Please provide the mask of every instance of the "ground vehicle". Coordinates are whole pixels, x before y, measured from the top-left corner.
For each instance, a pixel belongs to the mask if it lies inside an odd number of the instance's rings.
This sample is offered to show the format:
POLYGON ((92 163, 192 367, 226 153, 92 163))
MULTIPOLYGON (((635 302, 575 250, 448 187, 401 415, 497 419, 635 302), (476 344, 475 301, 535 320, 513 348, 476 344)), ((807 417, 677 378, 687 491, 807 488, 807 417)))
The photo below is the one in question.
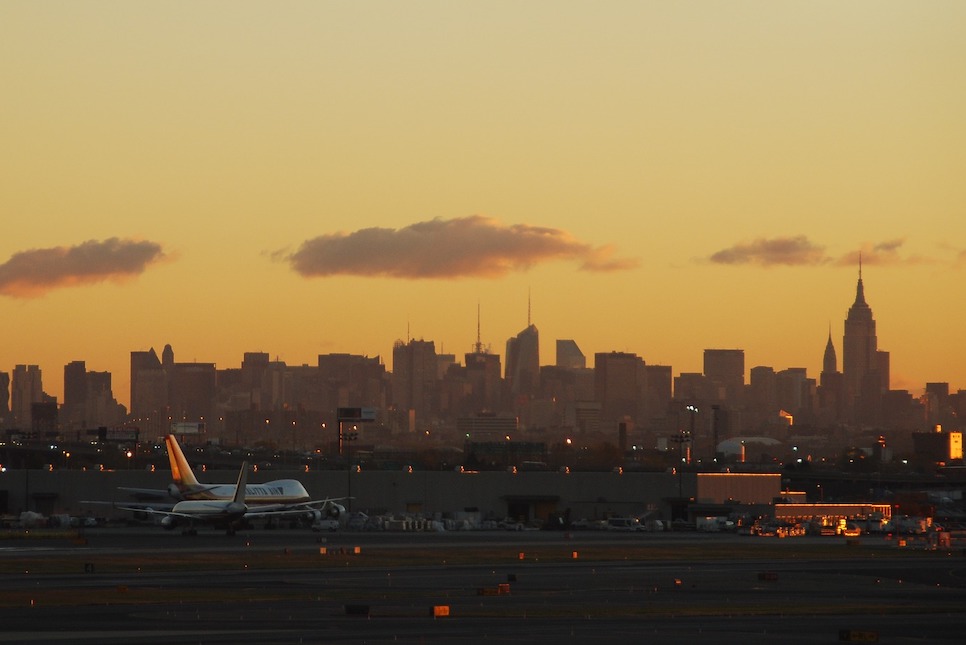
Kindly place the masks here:
POLYGON ((311 529, 316 532, 325 531, 335 531, 339 529, 340 525, 337 519, 323 518, 317 520, 311 525, 311 529))
POLYGON ((607 519, 607 530, 624 531, 643 531, 644 527, 640 522, 638 518, 630 517, 612 517, 607 519))

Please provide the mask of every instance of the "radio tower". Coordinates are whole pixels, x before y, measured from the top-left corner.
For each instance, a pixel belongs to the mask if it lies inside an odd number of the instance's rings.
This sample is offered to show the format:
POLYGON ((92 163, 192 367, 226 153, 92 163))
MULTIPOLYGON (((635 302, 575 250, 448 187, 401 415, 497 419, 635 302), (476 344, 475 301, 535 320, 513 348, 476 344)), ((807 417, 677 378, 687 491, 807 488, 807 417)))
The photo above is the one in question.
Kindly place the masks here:
POLYGON ((477 337, 476 342, 474 346, 475 353, 480 354, 484 353, 483 347, 481 342, 480 325, 480 305, 478 300, 477 323, 477 337))

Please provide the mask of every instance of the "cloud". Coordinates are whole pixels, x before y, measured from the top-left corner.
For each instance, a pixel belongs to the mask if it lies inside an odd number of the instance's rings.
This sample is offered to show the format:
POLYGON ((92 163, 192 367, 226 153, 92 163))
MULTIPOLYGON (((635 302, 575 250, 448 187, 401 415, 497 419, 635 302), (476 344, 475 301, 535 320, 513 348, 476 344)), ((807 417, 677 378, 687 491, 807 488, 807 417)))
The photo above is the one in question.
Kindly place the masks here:
POLYGON ((896 265, 930 264, 933 260, 918 255, 904 256, 900 253, 906 240, 899 238, 874 244, 868 243, 862 245, 862 249, 845 254, 836 261, 837 266, 858 266, 860 258, 863 265, 891 266, 896 265))
POLYGON ((809 266, 822 264, 828 261, 824 247, 813 243, 804 235, 790 237, 782 237, 769 239, 759 238, 750 242, 739 243, 715 253, 709 257, 711 262, 721 264, 753 264, 763 266, 783 265, 792 266, 809 266))
POLYGON ((629 269, 637 265, 635 260, 615 258, 613 247, 593 247, 576 239, 564 230, 519 224, 507 226, 495 219, 479 215, 445 220, 440 218, 412 224, 401 229, 367 228, 348 233, 327 234, 305 241, 294 254, 276 253, 274 257, 287 261, 297 273, 307 277, 341 275, 374 276, 414 279, 428 278, 443 279, 467 277, 497 277, 551 260, 570 260, 579 262, 581 269, 591 271, 612 271, 629 269))
POLYGON ((21 298, 39 297, 54 289, 106 281, 121 281, 132 278, 144 272, 148 265, 165 258, 161 245, 151 242, 112 238, 102 241, 91 240, 72 247, 57 247, 42 249, 33 249, 16 253, 0 266, 0 294, 21 298))
POLYGON ((905 240, 900 238, 874 243, 864 243, 859 250, 849 252, 837 257, 828 256, 824 247, 811 241, 804 235, 790 237, 761 238, 748 242, 739 243, 715 253, 708 258, 711 262, 719 264, 741 265, 748 264, 768 267, 777 265, 794 266, 818 266, 827 264, 854 267, 858 266, 860 257, 863 264, 884 266, 926 264, 934 261, 918 255, 903 255, 902 250, 905 240))

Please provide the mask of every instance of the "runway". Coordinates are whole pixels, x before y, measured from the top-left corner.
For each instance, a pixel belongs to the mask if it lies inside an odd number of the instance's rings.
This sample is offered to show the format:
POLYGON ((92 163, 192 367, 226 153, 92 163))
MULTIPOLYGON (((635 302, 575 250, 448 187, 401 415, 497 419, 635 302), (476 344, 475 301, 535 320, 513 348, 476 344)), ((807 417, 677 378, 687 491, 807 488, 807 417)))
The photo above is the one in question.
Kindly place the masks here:
POLYGON ((146 528, 88 531, 82 538, 4 540, 0 545, 0 642, 70 643, 479 643, 615 643, 627 638, 659 644, 704 641, 719 643, 835 643, 843 636, 878 637, 880 643, 961 643, 966 621, 961 610, 966 600, 966 558, 962 553, 901 549, 879 537, 850 542, 834 538, 765 539, 730 535, 525 532, 476 532, 435 534, 357 533, 314 534, 306 531, 254 531, 229 538, 218 532, 191 537, 146 528))

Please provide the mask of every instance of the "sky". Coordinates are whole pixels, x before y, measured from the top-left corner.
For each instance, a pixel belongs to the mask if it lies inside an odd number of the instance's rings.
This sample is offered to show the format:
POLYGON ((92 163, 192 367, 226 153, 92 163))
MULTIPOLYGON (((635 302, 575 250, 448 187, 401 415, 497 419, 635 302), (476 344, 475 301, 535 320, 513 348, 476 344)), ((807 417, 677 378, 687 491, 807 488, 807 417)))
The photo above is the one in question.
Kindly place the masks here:
POLYGON ((680 372, 700 372, 705 348, 743 348, 746 366, 805 367, 817 379, 830 332, 841 362, 843 321, 855 297, 859 253, 867 301, 877 322, 879 348, 891 352, 892 388, 919 392, 928 380, 966 390, 966 216, 966 3, 954 1, 639 1, 171 2, 1 0, 0 19, 0 372, 24 363, 41 366, 46 392, 62 398, 64 364, 83 359, 90 371, 112 371, 115 396, 129 403, 130 352, 173 345, 176 360, 238 367, 245 352, 262 351, 291 365, 316 364, 318 354, 342 352, 382 357, 389 370, 395 341, 421 338, 460 358, 478 341, 503 356, 506 340, 533 322, 541 333, 541 364, 553 364, 556 339, 575 339, 591 365, 596 352, 624 351, 680 372))

